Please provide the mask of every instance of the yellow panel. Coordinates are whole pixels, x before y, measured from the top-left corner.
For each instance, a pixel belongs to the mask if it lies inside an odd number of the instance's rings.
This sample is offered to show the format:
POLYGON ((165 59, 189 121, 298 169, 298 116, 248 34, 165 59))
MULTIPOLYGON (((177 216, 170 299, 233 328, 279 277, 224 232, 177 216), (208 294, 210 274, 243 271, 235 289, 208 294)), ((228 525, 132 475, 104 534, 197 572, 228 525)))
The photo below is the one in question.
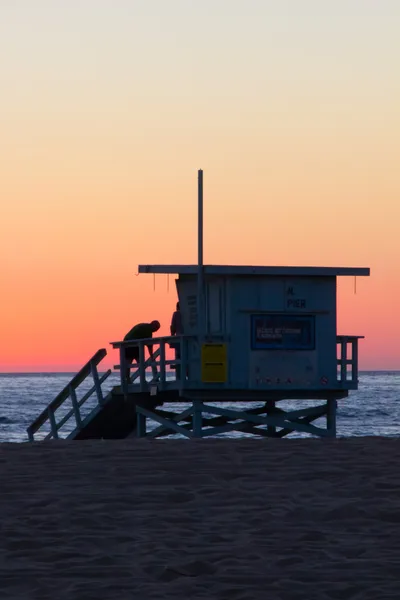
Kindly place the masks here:
POLYGON ((225 383, 227 380, 227 348, 226 344, 202 344, 202 381, 208 383, 225 383))

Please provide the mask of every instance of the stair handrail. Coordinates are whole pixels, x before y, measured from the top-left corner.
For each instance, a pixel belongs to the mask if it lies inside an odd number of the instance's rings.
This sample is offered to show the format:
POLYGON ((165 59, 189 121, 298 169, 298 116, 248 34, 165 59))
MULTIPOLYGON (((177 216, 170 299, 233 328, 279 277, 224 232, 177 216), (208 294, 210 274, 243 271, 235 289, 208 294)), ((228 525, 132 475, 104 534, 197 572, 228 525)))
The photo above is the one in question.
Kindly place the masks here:
MULTIPOLYGON (((46 421, 54 419, 54 413, 64 402, 66 400, 71 397, 71 389, 75 390, 90 374, 93 374, 93 366, 97 366, 107 354, 107 350, 103 348, 98 350, 92 357, 72 379, 55 398, 28 427, 27 431, 29 439, 33 441, 33 435, 46 421)), ((95 388, 98 388, 98 383, 95 379, 95 388)), ((52 423, 52 431, 54 427, 54 423, 52 423)))

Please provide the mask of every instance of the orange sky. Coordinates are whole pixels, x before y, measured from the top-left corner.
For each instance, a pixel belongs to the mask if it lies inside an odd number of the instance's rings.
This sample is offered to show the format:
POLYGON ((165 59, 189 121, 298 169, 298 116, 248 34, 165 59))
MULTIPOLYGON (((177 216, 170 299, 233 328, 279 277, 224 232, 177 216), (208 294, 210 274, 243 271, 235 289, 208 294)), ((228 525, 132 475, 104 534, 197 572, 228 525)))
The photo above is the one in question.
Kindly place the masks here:
POLYGON ((45 1, 6 3, 0 7, 0 64, 3 91, 0 100, 0 195, 2 202, 0 233, 2 299, 0 371, 76 371, 99 348, 122 337, 135 322, 159 318, 165 334, 176 299, 172 277, 168 294, 166 277, 158 276, 153 292, 153 276, 134 277, 138 263, 190 263, 196 261, 197 168, 205 169, 205 262, 217 264, 371 266, 371 278, 358 279, 356 296, 353 279, 342 278, 339 288, 338 333, 365 335, 360 351, 361 369, 400 369, 400 321, 397 305, 400 294, 400 180, 398 164, 400 153, 400 37, 400 6, 394 2, 327 2, 305 1, 301 12, 297 2, 204 0, 200 8, 178 0, 138 2, 72 1, 64 6, 45 1))

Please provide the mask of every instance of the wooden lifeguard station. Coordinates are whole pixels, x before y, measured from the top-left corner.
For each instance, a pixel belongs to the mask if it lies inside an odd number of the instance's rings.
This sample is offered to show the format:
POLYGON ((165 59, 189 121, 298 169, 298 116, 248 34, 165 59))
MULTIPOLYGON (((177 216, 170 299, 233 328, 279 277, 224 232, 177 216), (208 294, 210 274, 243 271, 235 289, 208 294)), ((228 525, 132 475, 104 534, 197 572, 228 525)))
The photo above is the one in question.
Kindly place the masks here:
MULTIPOLYGON (((267 437, 283 437, 293 432, 303 432, 322 437, 336 437, 336 415, 337 401, 346 398, 350 390, 358 388, 358 340, 363 336, 337 335, 336 287, 338 276, 369 276, 369 268, 234 266, 203 265, 203 173, 199 170, 198 191, 198 265, 139 265, 139 273, 175 275, 184 335, 176 337, 169 336, 130 342, 113 342, 112 346, 119 350, 120 385, 103 398, 97 368, 91 363, 85 366, 94 379, 93 392, 99 395, 99 401, 92 414, 83 419, 80 414, 80 402, 73 390, 70 417, 75 419, 76 427, 68 436, 77 439, 87 437, 123 437, 130 435, 153 437, 178 434, 188 437, 203 437, 236 431, 267 437), (130 379, 126 377, 125 347, 134 345, 139 346, 140 364, 132 369, 130 379), (285 400, 312 400, 314 405, 286 411, 279 403, 285 400), (146 347, 151 341, 154 352, 153 359, 147 358, 146 347), (326 427, 316 426, 312 422, 326 416, 326 427), (158 425, 150 430, 147 425, 150 419, 158 425), (168 409, 172 402, 175 410, 168 409), (322 400, 316 407, 315 400, 322 400)), ((48 437, 57 437, 59 428, 54 417, 55 404, 28 428, 29 439, 47 419, 52 427, 48 437)), ((64 393, 65 399, 72 393, 66 389, 64 393)))

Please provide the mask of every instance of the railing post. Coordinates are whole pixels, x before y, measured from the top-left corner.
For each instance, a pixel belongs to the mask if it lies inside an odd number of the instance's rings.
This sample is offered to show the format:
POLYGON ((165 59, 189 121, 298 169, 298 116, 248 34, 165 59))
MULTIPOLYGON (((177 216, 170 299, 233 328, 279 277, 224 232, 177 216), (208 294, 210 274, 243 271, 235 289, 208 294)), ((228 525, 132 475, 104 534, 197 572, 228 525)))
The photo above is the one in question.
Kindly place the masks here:
POLYGON ((339 347, 340 345, 340 351, 341 353, 341 346, 340 341, 338 336, 337 335, 336 342, 336 381, 338 382, 340 381, 339 374, 339 368, 338 368, 341 363, 340 364, 341 357, 339 353, 339 356, 338 357, 339 347))
POLYGON ((51 430, 52 434, 55 439, 58 439, 58 433, 57 426, 54 413, 52 409, 49 406, 48 411, 49 420, 51 425, 51 430))
POLYGON ((166 370, 165 359, 166 361, 165 352, 165 340, 161 340, 160 345, 160 374, 161 390, 165 389, 166 375, 166 370))
POLYGON ((103 395, 102 391, 99 377, 96 365, 91 360, 90 362, 90 366, 93 379, 96 392, 97 396, 98 402, 101 405, 103 402, 103 395))
POLYGON ((182 387, 183 387, 185 380, 186 382, 187 370, 187 346, 188 342, 187 338, 181 337, 180 340, 180 360, 179 358, 180 364, 180 379, 182 387))
POLYGON ((352 378, 353 382, 357 382, 358 380, 358 339, 356 338, 352 340, 352 378))
POLYGON ((146 379, 145 358, 144 343, 140 341, 139 344, 139 369, 140 387, 140 391, 142 392, 146 391, 147 384, 146 379))
POLYGON ((32 431, 30 430, 32 429, 28 429, 27 432, 28 434, 28 438, 29 442, 34 442, 34 435, 32 431))
POLYGON ((347 378, 347 338, 343 337, 341 341, 341 383, 346 382, 347 378))
MULTIPOLYGON (((150 356, 150 365, 152 373, 152 380, 157 381, 159 376, 157 366, 157 356, 155 356, 157 352, 157 349, 154 353, 154 344, 153 347, 153 356, 150 356)), ((161 351, 161 344, 160 342, 156 342, 159 346, 158 351, 158 355, 160 355, 161 351)))
POLYGON ((79 430, 82 426, 82 422, 80 414, 79 405, 76 394, 76 391, 74 387, 70 386, 70 395, 74 412, 76 423, 76 424, 79 430))
POLYGON ((120 368, 121 388, 125 398, 126 399, 128 395, 128 388, 129 382, 126 376, 127 364, 125 353, 125 348, 124 346, 120 346, 119 350, 120 358, 120 368))

